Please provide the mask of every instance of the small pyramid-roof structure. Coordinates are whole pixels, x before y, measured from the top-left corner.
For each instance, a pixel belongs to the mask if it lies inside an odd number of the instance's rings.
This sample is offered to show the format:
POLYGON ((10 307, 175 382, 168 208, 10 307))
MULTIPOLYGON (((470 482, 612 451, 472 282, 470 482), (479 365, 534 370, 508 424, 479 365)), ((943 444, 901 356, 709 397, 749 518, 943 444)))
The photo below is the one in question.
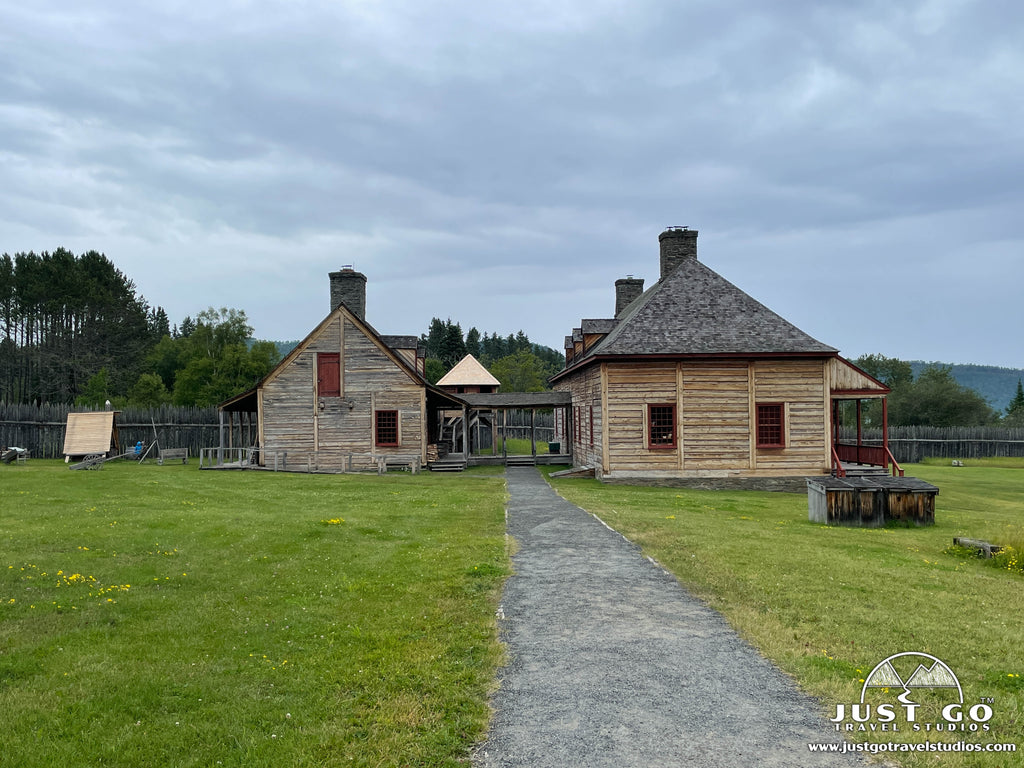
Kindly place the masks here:
POLYGON ((437 386, 499 386, 500 382, 491 374, 484 367, 473 355, 468 354, 443 377, 437 382, 437 386))

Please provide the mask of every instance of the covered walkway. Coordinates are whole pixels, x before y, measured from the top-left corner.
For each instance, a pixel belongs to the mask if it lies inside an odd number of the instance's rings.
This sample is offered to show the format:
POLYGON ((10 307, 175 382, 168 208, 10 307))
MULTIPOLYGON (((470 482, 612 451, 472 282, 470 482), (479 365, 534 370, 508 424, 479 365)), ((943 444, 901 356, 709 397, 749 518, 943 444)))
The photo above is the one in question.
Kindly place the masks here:
POLYGON ((568 392, 546 391, 533 393, 464 393, 456 396, 466 404, 457 415, 449 418, 451 425, 451 451, 469 466, 487 464, 572 464, 572 453, 568 437, 571 433, 571 399, 568 392), (541 424, 542 416, 549 416, 550 426, 541 424))

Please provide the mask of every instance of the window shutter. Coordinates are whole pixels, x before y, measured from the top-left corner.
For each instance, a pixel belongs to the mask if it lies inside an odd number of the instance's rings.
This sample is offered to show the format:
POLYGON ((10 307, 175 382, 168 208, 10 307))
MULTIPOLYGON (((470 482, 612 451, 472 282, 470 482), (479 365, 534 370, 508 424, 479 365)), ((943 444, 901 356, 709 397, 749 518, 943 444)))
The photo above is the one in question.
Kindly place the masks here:
POLYGON ((317 388, 319 397, 340 397, 340 353, 319 353, 317 358, 318 384, 317 388))

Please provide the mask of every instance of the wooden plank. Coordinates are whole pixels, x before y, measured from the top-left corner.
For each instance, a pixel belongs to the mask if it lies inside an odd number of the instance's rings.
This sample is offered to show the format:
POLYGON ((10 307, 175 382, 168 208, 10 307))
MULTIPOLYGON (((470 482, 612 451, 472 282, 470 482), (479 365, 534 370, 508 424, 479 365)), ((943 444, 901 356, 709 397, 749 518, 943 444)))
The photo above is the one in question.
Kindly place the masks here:
POLYGON ((748 421, 747 425, 749 460, 749 467, 754 470, 757 466, 757 441, 756 390, 756 362, 751 361, 748 367, 748 421))
POLYGON ((685 449, 687 436, 684 427, 684 415, 685 411, 683 362, 679 362, 676 366, 676 423, 675 428, 677 439, 677 467, 681 472, 685 466, 685 449))
POLYGON ((602 473, 608 473, 610 469, 609 433, 610 429, 609 398, 609 367, 607 362, 602 362, 600 368, 601 408, 602 418, 601 441, 602 473))
POLYGON ((114 444, 113 435, 115 424, 115 414, 112 410, 86 413, 68 413, 63 451, 64 456, 78 456, 90 454, 107 454, 114 444))
POLYGON ((347 321, 342 317, 339 324, 339 337, 338 341, 339 359, 339 390, 342 398, 346 397, 345 369, 346 367, 346 329, 347 321))

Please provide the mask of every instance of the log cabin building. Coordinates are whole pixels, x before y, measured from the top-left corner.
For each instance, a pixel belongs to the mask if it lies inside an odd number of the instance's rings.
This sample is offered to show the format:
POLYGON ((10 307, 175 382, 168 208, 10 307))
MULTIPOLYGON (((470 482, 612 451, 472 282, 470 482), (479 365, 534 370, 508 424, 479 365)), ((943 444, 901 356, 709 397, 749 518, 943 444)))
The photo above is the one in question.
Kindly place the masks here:
POLYGON ((303 471, 333 472, 369 470, 398 465, 449 471, 480 463, 504 463, 528 459, 530 463, 570 463, 569 454, 538 454, 534 417, 538 409, 560 409, 560 424, 567 424, 568 394, 551 392, 499 395, 499 382, 473 356, 467 356, 435 386, 425 380, 425 351, 417 336, 383 336, 365 321, 366 276, 347 267, 330 274, 331 313, 255 387, 219 405, 222 423, 220 444, 210 467, 256 466, 303 471), (526 456, 509 456, 505 439, 509 414, 514 411, 530 413, 531 453, 526 456))
POLYGON ((254 388, 220 405, 222 418, 254 421, 256 428, 246 447, 256 445, 259 465, 323 471, 346 471, 375 468, 388 461, 426 465, 431 437, 438 429, 438 415, 446 408, 462 409, 466 403, 427 383, 424 377, 425 354, 417 336, 383 336, 365 321, 365 275, 347 267, 330 274, 331 311, 325 319, 304 339, 254 388))
POLYGON ((802 477, 845 473, 844 461, 889 466, 888 446, 839 445, 837 421, 841 401, 856 400, 859 421, 861 399, 885 397, 889 389, 839 356, 838 351, 806 334, 700 262, 697 257, 697 231, 673 227, 660 235, 660 278, 644 292, 643 280, 630 276, 615 282, 615 317, 583 320, 565 340, 566 366, 551 380, 554 388, 571 394, 571 438, 574 464, 593 467, 597 477, 610 482, 664 482, 712 487, 803 487, 802 477))
POLYGON ((570 463, 593 468, 595 476, 607 482, 662 482, 706 486, 801 488, 804 476, 843 475, 851 463, 886 467, 893 461, 887 445, 867 447, 860 438, 861 400, 876 398, 885 398, 887 388, 708 268, 696 258, 697 231, 673 227, 660 235, 661 278, 645 292, 644 281, 631 275, 615 282, 615 312, 612 318, 584 319, 565 340, 566 366, 552 380, 553 392, 498 394, 498 382, 473 357, 466 358, 435 386, 426 382, 424 351, 417 336, 381 336, 365 319, 366 276, 347 267, 330 274, 331 313, 255 387, 220 405, 221 417, 232 422, 217 451, 233 450, 234 435, 260 466, 317 471, 347 471, 380 468, 390 462, 459 469, 475 463, 570 463), (506 439, 510 412, 529 413, 530 455, 510 455, 506 439), (855 401, 859 436, 855 445, 839 441, 840 404, 855 401), (533 422, 539 410, 554 412, 554 438, 539 450, 533 422))

